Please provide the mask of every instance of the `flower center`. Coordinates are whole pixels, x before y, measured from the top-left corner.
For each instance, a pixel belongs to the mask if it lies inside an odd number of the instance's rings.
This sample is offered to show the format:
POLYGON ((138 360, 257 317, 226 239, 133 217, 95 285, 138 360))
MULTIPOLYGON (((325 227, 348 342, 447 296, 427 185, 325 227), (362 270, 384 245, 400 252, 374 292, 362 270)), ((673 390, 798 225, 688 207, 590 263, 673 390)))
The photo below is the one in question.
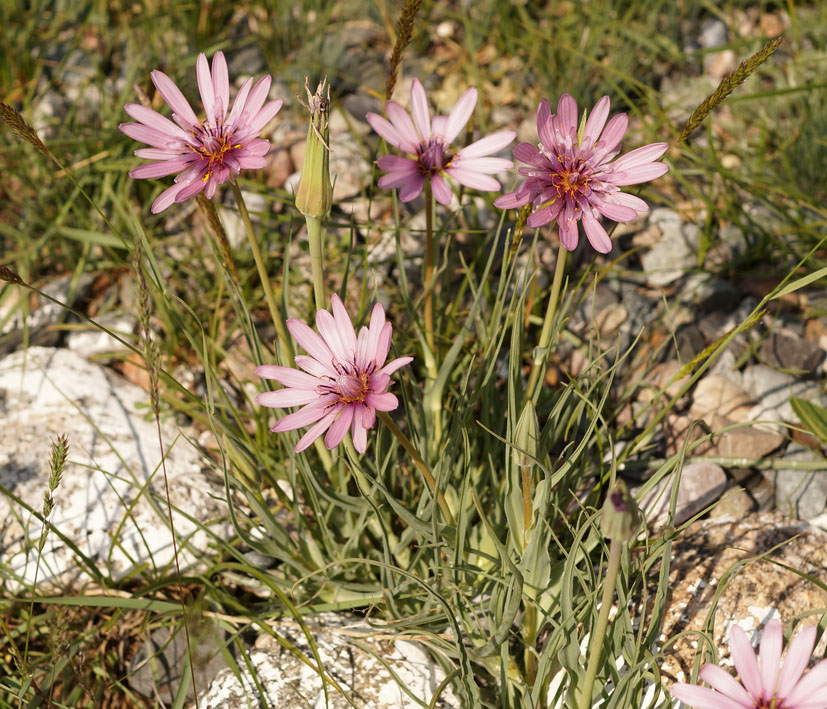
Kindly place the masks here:
POLYGON ((360 372, 356 375, 350 374, 343 374, 338 377, 336 381, 336 389, 339 396, 338 403, 348 404, 363 403, 369 391, 368 382, 369 374, 366 372, 360 372))
POLYGON ((241 148, 241 144, 231 142, 235 129, 231 126, 226 126, 222 121, 218 121, 213 125, 206 120, 201 123, 199 127, 193 130, 191 134, 198 144, 194 146, 190 145, 187 146, 207 161, 207 172, 202 179, 206 182, 218 167, 223 167, 225 155, 231 150, 241 148))
POLYGON ((560 196, 563 197, 567 196, 574 198, 585 195, 589 187, 589 177, 581 171, 576 169, 566 169, 552 174, 551 181, 560 196))
POLYGON ((445 146, 443 142, 437 138, 430 138, 426 146, 418 151, 418 162, 421 173, 428 175, 449 167, 454 155, 445 153, 445 146))

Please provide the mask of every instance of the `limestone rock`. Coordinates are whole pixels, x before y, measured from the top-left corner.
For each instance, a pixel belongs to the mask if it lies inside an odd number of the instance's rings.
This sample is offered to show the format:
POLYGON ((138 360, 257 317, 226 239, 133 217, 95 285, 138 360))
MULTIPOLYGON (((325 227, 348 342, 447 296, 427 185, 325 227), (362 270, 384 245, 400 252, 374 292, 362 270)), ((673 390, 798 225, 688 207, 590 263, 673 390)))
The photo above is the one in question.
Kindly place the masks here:
MULTIPOLYGON (((0 441, 0 485, 39 513, 47 486, 51 443, 61 433, 69 436, 69 456, 63 479, 54 496, 56 505, 38 573, 38 583, 52 588, 82 583, 90 578, 89 562, 105 575, 118 579, 145 564, 150 572, 172 562, 172 542, 167 522, 160 449, 154 422, 146 418, 147 393, 69 350, 33 347, 0 359, 1 436, 0 441), (71 541, 89 561, 81 562, 66 540, 71 541)), ((188 515, 196 514, 204 526, 226 515, 222 504, 223 486, 209 483, 204 474, 199 453, 181 436, 172 420, 161 421, 172 505, 188 515)), ((8 585, 33 582, 42 522, 6 494, 0 497, 0 517, 7 520, 2 529, 3 561, 18 579, 8 585)), ((178 539, 182 567, 190 565, 208 547, 209 535, 178 511, 173 515, 178 539)), ((230 526, 221 520, 212 532, 227 537, 230 526)))
POLYGON ((671 593, 662 630, 664 638, 684 633, 670 649, 659 669, 669 681, 688 681, 698 647, 698 636, 688 631, 701 631, 709 614, 714 611, 713 640, 723 660, 724 667, 731 667, 728 638, 730 625, 738 622, 748 633, 761 627, 773 617, 779 617, 785 624, 827 605, 827 593, 805 578, 772 562, 780 562, 823 583, 827 581, 827 533, 810 525, 758 513, 742 519, 722 518, 697 522, 678 538, 673 548, 670 575, 671 593), (766 552, 767 558, 754 558, 766 552))
MULTIPOLYGON (((211 709, 232 709, 243 706, 301 707, 347 709, 355 705, 363 709, 412 709, 432 700, 435 690, 445 676, 441 668, 416 644, 408 640, 383 634, 354 617, 324 613, 305 620, 326 671, 346 695, 347 699, 327 681, 327 703, 318 672, 268 635, 260 635, 248 657, 266 697, 259 695, 248 669, 241 663, 241 680, 228 669, 219 673, 210 685, 206 706, 211 709), (400 687, 400 682, 405 686, 410 695, 400 687)), ((303 630, 293 620, 280 620, 273 624, 274 634, 292 644, 314 665, 315 659, 303 630)), ((460 706, 450 687, 441 694, 435 706, 444 709, 460 706)))

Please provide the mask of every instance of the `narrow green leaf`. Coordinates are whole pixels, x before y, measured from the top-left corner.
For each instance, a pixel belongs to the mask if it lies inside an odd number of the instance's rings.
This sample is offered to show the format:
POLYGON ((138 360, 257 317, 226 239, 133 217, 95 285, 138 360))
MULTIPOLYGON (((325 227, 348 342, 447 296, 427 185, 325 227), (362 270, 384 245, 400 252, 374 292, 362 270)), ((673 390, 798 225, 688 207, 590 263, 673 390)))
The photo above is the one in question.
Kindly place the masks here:
POLYGON ((822 442, 827 443, 827 409, 811 402, 797 397, 791 397, 790 402, 794 412, 805 426, 822 442))

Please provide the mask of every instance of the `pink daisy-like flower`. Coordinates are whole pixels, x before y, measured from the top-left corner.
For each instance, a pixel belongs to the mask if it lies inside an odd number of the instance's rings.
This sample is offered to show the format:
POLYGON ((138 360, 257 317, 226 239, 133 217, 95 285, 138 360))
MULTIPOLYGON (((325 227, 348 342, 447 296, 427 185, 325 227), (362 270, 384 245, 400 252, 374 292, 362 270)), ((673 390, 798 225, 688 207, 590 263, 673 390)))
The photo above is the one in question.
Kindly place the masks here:
POLYGON ((153 71, 150 76, 156 88, 173 111, 173 122, 153 110, 138 104, 126 104, 125 111, 139 123, 121 123, 120 130, 128 136, 154 147, 138 149, 135 155, 157 161, 134 168, 129 174, 134 178, 155 178, 177 173, 174 185, 162 192, 152 205, 152 213, 161 212, 174 202, 183 202, 204 190, 207 197, 212 198, 218 185, 226 182, 242 169, 259 169, 266 165, 265 154, 269 151, 270 143, 257 137, 260 131, 279 111, 284 101, 278 99, 265 103, 271 83, 270 75, 261 78, 253 87, 253 78, 248 79, 237 94, 232 109, 228 114, 230 89, 227 66, 223 53, 219 51, 213 56, 211 72, 205 54, 199 54, 197 61, 197 80, 206 118, 200 121, 186 99, 172 80, 161 71, 153 71))
POLYGON ((431 116, 424 88, 418 79, 414 79, 411 89, 411 111, 413 118, 396 102, 388 101, 385 106, 389 121, 375 113, 367 113, 366 119, 373 129, 390 144, 415 157, 405 158, 393 155, 382 156, 377 162, 378 166, 387 173, 378 182, 379 187, 386 189, 400 188, 399 197, 405 203, 417 197, 422 190, 426 179, 430 180, 435 199, 444 206, 451 203, 452 193, 443 176, 448 174, 466 187, 487 191, 500 191, 500 183, 490 175, 514 167, 511 160, 487 156, 502 149, 514 140, 516 133, 512 131, 500 131, 479 140, 457 151, 452 151, 450 145, 464 127, 474 110, 477 100, 477 89, 470 88, 464 92, 448 116, 431 116))
POLYGON ((669 147, 666 143, 655 143, 636 149, 611 163, 619 152, 618 146, 628 127, 627 114, 619 114, 608 120, 610 101, 608 96, 601 97, 579 132, 577 103, 571 95, 565 94, 559 99, 556 116, 551 114, 549 102, 545 99, 540 102, 537 113, 538 146, 525 142, 516 146, 513 152, 516 159, 530 166, 518 168, 518 173, 526 177, 516 191, 502 195, 493 203, 500 208, 519 208, 531 202, 535 210, 527 219, 527 226, 534 228, 557 221, 561 243, 567 250, 573 250, 578 244, 578 221, 582 221, 588 240, 599 253, 611 252, 612 243, 600 220, 604 216, 617 222, 627 222, 636 219, 639 213, 648 211, 648 205, 638 197, 620 192, 620 187, 649 181, 666 173, 669 166, 657 161, 669 147))
POLYGON ((816 635, 816 626, 808 626, 801 630, 789 645, 783 667, 781 661, 783 634, 781 622, 772 619, 766 626, 763 632, 757 657, 743 629, 734 623, 730 630, 730 647, 733 660, 741 679, 740 683, 718 665, 708 664, 701 668, 699 678, 711 685, 714 689, 683 683, 675 683, 671 689, 672 696, 695 709, 827 709, 827 660, 822 660, 802 677, 812 654, 816 635))
POLYGON ((326 431, 324 442, 329 450, 339 445, 349 429, 355 449, 361 453, 367 448, 366 431, 374 426, 377 411, 391 411, 398 407, 398 399, 387 391, 391 374, 413 360, 410 356, 397 358, 385 364, 391 342, 392 324, 385 320, 385 312, 380 303, 374 306, 368 327, 362 327, 358 336, 340 298, 332 295, 332 313, 323 309, 317 310, 316 323, 319 334, 298 319, 287 319, 287 328, 296 341, 310 355, 297 355, 294 362, 302 371, 283 366, 261 365, 254 371, 262 378, 276 380, 287 388, 258 395, 255 401, 264 406, 278 408, 302 406, 299 411, 284 416, 270 430, 274 432, 283 432, 312 424, 296 445, 295 452, 304 450, 326 431))

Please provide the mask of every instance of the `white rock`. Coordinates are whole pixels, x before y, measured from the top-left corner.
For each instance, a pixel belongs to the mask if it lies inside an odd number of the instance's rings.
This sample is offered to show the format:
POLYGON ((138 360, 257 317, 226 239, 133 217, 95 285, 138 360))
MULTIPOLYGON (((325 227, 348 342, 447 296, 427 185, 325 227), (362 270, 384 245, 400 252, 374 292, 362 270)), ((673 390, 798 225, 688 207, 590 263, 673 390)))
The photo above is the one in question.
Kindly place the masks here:
MULTIPOLYGON (((323 667, 347 695, 349 702, 328 682, 328 699, 327 703, 319 674, 269 635, 261 635, 248 656, 266 696, 261 697, 246 666, 241 663, 241 680, 229 668, 219 673, 210 685, 206 703, 207 709, 233 709, 240 706, 309 707, 316 709, 345 709, 354 705, 364 709, 412 709, 430 701, 437 687, 445 677, 443 669, 415 643, 401 638, 389 640, 387 635, 365 625, 359 618, 331 613, 323 613, 305 620, 316 645, 323 667), (370 636, 383 635, 381 639, 370 636)), ((276 636, 289 642, 315 664, 315 660, 302 629, 292 619, 274 622, 272 629, 276 636)), ((459 706, 459 702, 449 688, 441 694, 435 706, 444 709, 459 706)))
MULTIPOLYGON (((0 359, 0 398, 3 402, 0 447, 0 484, 39 513, 47 487, 51 444, 60 433, 69 435, 69 456, 63 479, 54 496, 56 505, 52 517, 53 528, 46 542, 37 576, 38 583, 53 587, 89 580, 88 573, 59 531, 93 561, 102 574, 118 580, 141 564, 156 569, 172 563, 172 541, 167 522, 160 451, 155 423, 144 417, 148 409, 146 392, 67 349, 33 347, 0 359)), ((172 505, 206 524, 224 516, 223 487, 209 483, 203 473, 200 455, 180 434, 172 420, 161 422, 172 505)), ((21 582, 33 583, 37 561, 36 545, 42 529, 39 519, 4 494, 0 499, 0 516, 8 521, 3 528, 4 564, 21 582)), ((179 512, 174 517, 182 568, 193 564, 205 550, 210 536, 179 512)), ((224 521, 211 528, 218 536, 229 536, 229 526, 224 521)))
MULTIPOLYGON (((95 328, 87 323, 83 329, 74 330, 67 336, 66 343, 67 347, 83 357, 90 357, 96 355, 125 350, 125 346, 102 329, 95 328)), ((137 325, 137 319, 134 315, 127 313, 109 313, 99 318, 96 318, 96 322, 129 342, 134 340, 133 334, 137 325)))

